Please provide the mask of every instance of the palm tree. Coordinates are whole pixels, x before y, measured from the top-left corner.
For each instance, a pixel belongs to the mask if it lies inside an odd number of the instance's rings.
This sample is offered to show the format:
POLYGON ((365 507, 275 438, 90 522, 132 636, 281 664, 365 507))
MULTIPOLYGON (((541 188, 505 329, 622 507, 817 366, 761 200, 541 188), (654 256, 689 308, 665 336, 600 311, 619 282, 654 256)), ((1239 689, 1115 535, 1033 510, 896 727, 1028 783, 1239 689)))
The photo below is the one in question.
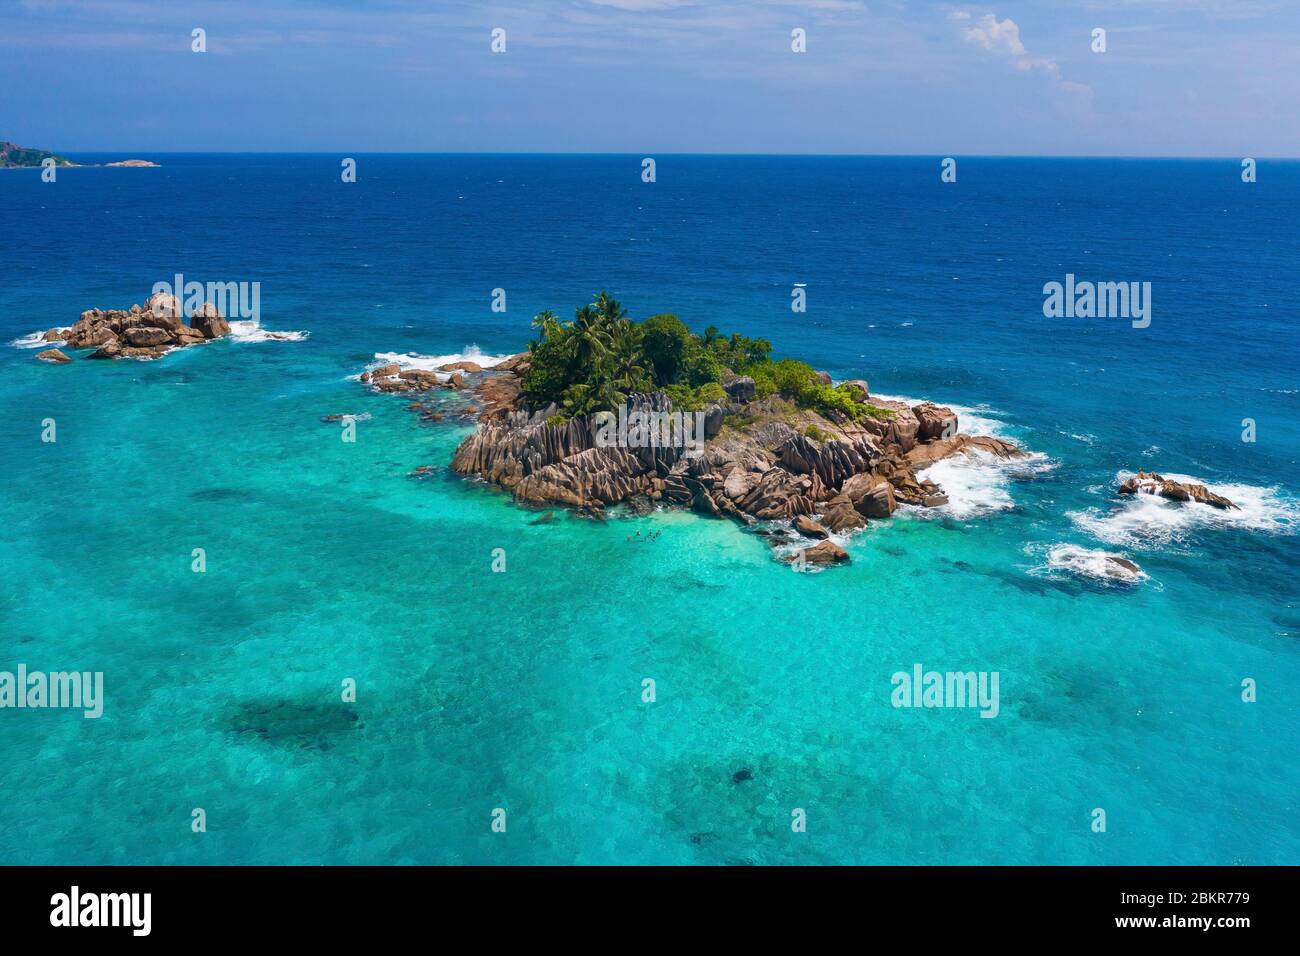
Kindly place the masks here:
POLYGON ((606 378, 597 381, 585 383, 575 383, 565 390, 563 402, 566 411, 572 418, 600 411, 613 411, 626 400, 626 395, 610 380, 606 378))
POLYGON ((607 325, 612 325, 627 316, 627 311, 617 301, 612 299, 607 292, 602 290, 596 297, 594 301, 595 307, 607 325))
POLYGON ((532 321, 533 327, 540 330, 543 338, 557 337, 560 333, 561 326, 557 317, 553 311, 546 310, 537 314, 532 321))
POLYGON ((610 335, 610 348, 608 358, 608 372, 613 381, 621 388, 629 392, 648 389, 650 377, 647 360, 641 350, 639 330, 633 324, 625 319, 618 319, 610 335))
POLYGON ((584 305, 575 311, 575 320, 571 327, 573 334, 573 357, 579 370, 585 373, 592 371, 597 362, 607 354, 609 343, 609 337, 602 321, 601 313, 593 305, 584 305))

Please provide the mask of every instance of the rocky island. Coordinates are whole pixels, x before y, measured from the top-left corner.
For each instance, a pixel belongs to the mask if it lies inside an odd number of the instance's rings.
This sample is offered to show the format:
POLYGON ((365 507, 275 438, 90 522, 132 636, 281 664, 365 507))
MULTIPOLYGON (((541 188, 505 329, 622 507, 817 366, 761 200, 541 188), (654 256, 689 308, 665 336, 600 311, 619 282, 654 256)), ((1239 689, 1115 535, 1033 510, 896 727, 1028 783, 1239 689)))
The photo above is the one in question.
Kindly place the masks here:
POLYGON ((1193 501, 1223 510, 1239 510, 1237 505, 1225 497, 1213 493, 1203 484, 1188 482, 1184 483, 1168 479, 1157 473, 1140 471, 1120 485, 1119 493, 1129 495, 1141 493, 1154 495, 1174 501, 1185 502, 1193 501))
POLYGON ((70 161, 49 151, 22 147, 12 142, 0 142, 0 168, 23 168, 40 167, 46 159, 53 159, 56 166, 64 167, 73 165, 70 161))
MULTIPOLYGON (((0 142, 0 168, 39 168, 48 159, 52 159, 57 167, 75 167, 80 165, 50 151, 23 147, 11 142, 0 142)), ((110 167, 156 167, 160 164, 138 158, 105 163, 88 165, 110 167)))
MULTIPOLYGON (((527 507, 563 506, 598 518, 614 504, 642 514, 657 506, 687 508, 703 515, 734 520, 777 545, 800 539, 807 546, 783 551, 780 559, 808 566, 845 563, 850 555, 834 540, 892 515, 900 503, 929 509, 949 503, 943 489, 921 474, 936 462, 962 455, 1008 461, 1027 454, 1005 439, 962 433, 955 410, 930 402, 908 403, 872 395, 865 379, 834 382, 829 374, 795 359, 772 359, 770 342, 709 330, 693 335, 676 316, 661 314, 636 323, 604 292, 566 323, 546 311, 533 319, 539 335, 526 351, 492 363, 460 361, 425 370, 390 363, 365 370, 359 379, 378 393, 417 393, 408 407, 427 421, 443 421, 447 406, 418 398, 423 393, 455 393, 474 398, 460 413, 478 426, 453 453, 452 471, 502 488, 527 507)), ((1122 496, 1146 493, 1181 503, 1233 510, 1238 506, 1202 485, 1175 481, 1141 471, 1117 487, 1122 496)), ((1147 577, 1137 564, 1119 555, 1103 555, 1099 576, 1131 584, 1147 577)), ((1064 551, 1095 564, 1096 554, 1062 545, 1064 551)), ((421 478, 433 470, 427 465, 411 474, 421 478)))
MULTIPOLYGON (((788 521, 799 534, 819 542, 789 556, 815 565, 845 562, 849 555, 829 537, 852 532, 893 513, 899 502, 924 508, 947 504, 942 488, 916 474, 938 461, 961 454, 986 454, 1007 460, 1024 454, 1010 442, 960 433, 954 411, 925 401, 914 405, 873 397, 865 380, 833 383, 829 375, 795 359, 772 360, 770 342, 710 330, 695 336, 673 315, 657 315, 637 324, 604 292, 566 324, 547 311, 533 320, 541 335, 528 350, 490 367, 462 362, 432 371, 388 365, 363 373, 362 381, 383 392, 425 392, 437 389, 469 389, 476 398, 477 429, 455 451, 451 468, 509 491, 519 503, 532 506, 563 505, 594 515, 617 503, 644 512, 657 504, 688 508, 705 515, 732 519, 763 534, 769 521, 788 521), (692 417, 703 433, 691 444, 692 417), (666 421, 669 427, 656 430, 649 423, 666 421)), ((415 402, 427 417, 436 414, 415 402)))
MULTIPOLYGON (((230 334, 230 325, 215 305, 207 302, 193 311, 188 325, 183 321, 181 303, 175 296, 160 292, 151 296, 143 306, 135 304, 128 310, 104 310, 96 308, 83 312, 77 322, 68 329, 51 328, 41 335, 45 342, 71 349, 95 349, 87 357, 95 359, 114 359, 121 358, 156 359, 174 349, 204 343, 230 334)), ((68 362, 72 359, 56 347, 38 353, 37 359, 60 364, 68 362)))

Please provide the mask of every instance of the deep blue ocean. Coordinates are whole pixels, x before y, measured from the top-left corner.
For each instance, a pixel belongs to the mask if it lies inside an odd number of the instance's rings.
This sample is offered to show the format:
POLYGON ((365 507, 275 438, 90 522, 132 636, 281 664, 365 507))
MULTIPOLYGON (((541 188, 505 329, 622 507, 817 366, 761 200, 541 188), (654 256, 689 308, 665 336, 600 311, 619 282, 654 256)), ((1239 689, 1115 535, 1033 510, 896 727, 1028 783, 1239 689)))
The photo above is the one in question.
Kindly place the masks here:
POLYGON ((957 183, 941 183, 939 158, 657 157, 657 182, 641 182, 641 156, 357 155, 357 183, 340 182, 340 155, 148 155, 161 169, 67 168, 46 184, 35 170, 0 170, 0 474, 0 669, 103 671, 106 701, 98 721, 69 710, 0 710, 0 863, 704 863, 1251 864, 1300 862, 1300 333, 1300 163, 1260 161, 1258 183, 1242 183, 1239 161, 959 159, 957 183), (838 378, 868 378, 874 393, 953 403, 966 429, 1011 438, 1035 454, 1015 469, 972 460, 935 466, 952 503, 930 512, 905 509, 847 541, 851 566, 802 575, 775 561, 762 537, 684 512, 596 522, 560 512, 550 525, 445 467, 470 425, 456 414, 424 424, 401 397, 370 394, 355 376, 389 354, 424 365, 522 351, 542 308, 564 316, 605 288, 638 317, 673 311, 691 326, 760 335, 838 378), (73 323, 85 308, 127 308, 178 272, 190 280, 260 282, 260 327, 152 362, 36 362, 30 333, 73 323), (891 707, 891 674, 917 665, 1000 674, 1000 713, 891 707), (1120 319, 1043 317, 1043 286, 1073 273, 1081 280, 1151 282, 1151 326, 1120 319), (1194 478, 1243 505, 1237 512, 1117 496, 1119 480, 1140 469, 1194 478), (1121 585, 1095 576, 1103 552, 1137 561, 1146 577, 1121 585), (323 415, 361 415, 352 444, 323 415), (794 284, 806 284, 807 312, 791 312, 794 284), (206 550, 206 572, 191 571, 192 549, 206 550), (206 811, 207 832, 191 831, 193 809, 206 811), (793 809, 806 811, 807 832, 791 831, 793 809), (493 809, 506 810, 506 833, 492 832, 493 809), (44 419, 57 422, 57 442, 41 441, 44 419))

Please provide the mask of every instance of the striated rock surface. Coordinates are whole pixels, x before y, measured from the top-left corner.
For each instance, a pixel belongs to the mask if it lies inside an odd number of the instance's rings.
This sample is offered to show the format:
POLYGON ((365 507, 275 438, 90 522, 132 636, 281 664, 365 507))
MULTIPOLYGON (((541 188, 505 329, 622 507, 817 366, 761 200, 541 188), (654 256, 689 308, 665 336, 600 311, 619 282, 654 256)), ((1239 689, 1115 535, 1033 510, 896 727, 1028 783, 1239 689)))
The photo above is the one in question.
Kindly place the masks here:
POLYGON ((859 439, 852 444, 836 440, 827 441, 819 445, 804 435, 796 435, 783 444, 777 451, 777 457, 788 470, 800 474, 816 475, 823 488, 839 488, 848 478, 868 470, 881 460, 883 454, 869 439, 859 439))
MULTIPOLYGON (((530 408, 520 398, 521 381, 529 369, 529 353, 521 353, 487 369, 468 362, 449 363, 436 373, 387 365, 363 373, 362 380, 377 391, 425 391, 437 388, 474 396, 478 426, 456 449, 450 466, 457 474, 477 477, 511 493, 518 502, 534 508, 558 504, 598 518, 607 506, 622 503, 639 514, 653 505, 687 508, 703 516, 757 526, 775 546, 790 536, 761 522, 789 522, 796 533, 820 542, 800 552, 810 565, 828 565, 848 562, 848 555, 828 537, 865 529, 870 520, 889 518, 901 503, 930 508, 948 502, 941 488, 915 473, 946 457, 979 452, 1009 458, 1023 454, 1016 446, 996 439, 957 434, 957 415, 944 406, 870 399, 882 411, 860 422, 833 420, 776 396, 757 400, 753 379, 723 373, 727 401, 701 409, 705 444, 693 458, 683 446, 647 447, 599 446, 600 424, 594 415, 565 419, 556 407, 530 408)), ((671 400, 662 392, 628 396, 628 411, 674 412, 671 400)), ((870 397, 866 381, 855 381, 854 396, 864 403, 870 397)), ((428 405, 414 404, 426 420, 433 420, 428 405)))
POLYGON ((515 486, 514 493, 518 501, 535 504, 556 503, 581 508, 597 508, 617 503, 644 489, 644 464, 627 449, 615 447, 592 447, 524 476, 515 486))
POLYGON ((861 428, 879 446, 896 445, 904 453, 916 447, 920 424, 916 416, 906 403, 873 398, 870 403, 876 407, 893 413, 886 419, 868 418, 861 424, 861 428))
POLYGON ((1192 483, 1182 483, 1165 478, 1157 473, 1140 472, 1123 483, 1119 489, 1119 494, 1131 494, 1142 493, 1156 495, 1171 500, 1184 502, 1193 501, 1223 509, 1238 509, 1237 505, 1225 497, 1210 492, 1205 485, 1192 483))
POLYGON ((1011 459, 1023 457, 1024 452, 1012 443, 990 436, 973 436, 958 434, 948 438, 938 438, 921 445, 914 446, 905 456, 907 467, 916 470, 922 470, 935 462, 961 454, 985 453, 1001 459, 1011 459))

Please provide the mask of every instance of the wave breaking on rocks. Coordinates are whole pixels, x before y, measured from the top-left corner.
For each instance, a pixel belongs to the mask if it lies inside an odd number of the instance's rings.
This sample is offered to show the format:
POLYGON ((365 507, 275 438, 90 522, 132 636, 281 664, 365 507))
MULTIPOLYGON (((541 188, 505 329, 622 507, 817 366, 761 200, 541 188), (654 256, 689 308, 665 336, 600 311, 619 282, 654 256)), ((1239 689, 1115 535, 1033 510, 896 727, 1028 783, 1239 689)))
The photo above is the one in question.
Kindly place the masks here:
MULTIPOLYGON (((69 328, 54 328, 19 341, 22 346, 31 348, 32 340, 73 349, 95 349, 88 357, 95 359, 116 359, 120 358, 155 359, 175 349, 203 343, 230 335, 231 326, 214 304, 206 303, 194 310, 188 325, 183 321, 181 303, 175 296, 160 292, 149 297, 144 306, 137 304, 126 310, 106 310, 95 308, 83 312, 77 322, 69 328)), ((63 355, 57 348, 37 355, 44 360, 58 362, 70 360, 65 354, 62 359, 49 357, 51 351, 63 355)))

